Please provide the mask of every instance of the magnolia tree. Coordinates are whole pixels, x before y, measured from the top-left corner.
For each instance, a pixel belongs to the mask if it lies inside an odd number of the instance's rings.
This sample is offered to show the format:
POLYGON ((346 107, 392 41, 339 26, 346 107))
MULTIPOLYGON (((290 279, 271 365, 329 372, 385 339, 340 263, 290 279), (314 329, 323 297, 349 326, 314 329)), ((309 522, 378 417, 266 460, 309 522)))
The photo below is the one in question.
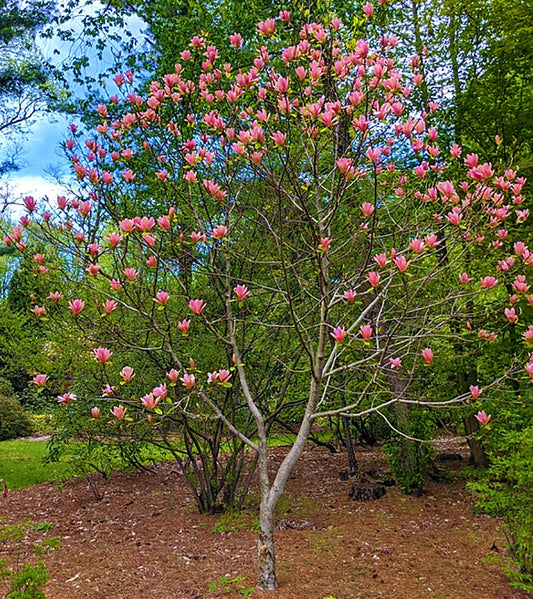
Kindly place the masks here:
MULTIPOLYGON (((347 32, 338 20, 304 25, 292 45, 281 44, 277 31, 290 38, 290 14, 281 11, 279 18, 259 23, 254 64, 238 67, 240 49, 254 44, 235 33, 228 39, 235 52, 235 64, 218 64, 217 51, 202 34, 193 39, 170 74, 151 84, 145 96, 135 93, 131 72, 114 78, 129 104, 125 111, 118 97, 98 107, 99 125, 85 140, 74 128, 66 144, 82 191, 75 199, 57 198, 57 208, 42 212, 31 197, 24 200, 29 214, 4 239, 26 252, 23 227, 54 242, 54 249, 34 257, 36 272, 46 279, 55 267, 62 268, 65 291, 53 288, 48 298, 37 297, 33 313, 86 339, 87 363, 73 378, 93 374, 80 387, 93 403, 86 416, 104 429, 159 441, 175 433, 191 451, 183 462, 192 488, 209 466, 201 457, 200 445, 210 441, 214 425, 223 425, 221 455, 234 442, 257 462, 260 495, 259 588, 275 589, 274 526, 275 506, 315 424, 326 416, 379 414, 400 434, 413 405, 444 407, 483 399, 504 386, 507 377, 533 376, 533 363, 522 343, 521 362, 504 364, 490 379, 455 397, 431 386, 431 372, 459 340, 472 351, 513 327, 527 344, 533 342, 533 327, 526 328, 524 315, 533 301, 524 272, 533 265, 533 255, 519 236, 520 224, 528 218, 521 193, 525 181, 513 170, 481 164, 476 154, 463 156, 461 147, 439 148, 434 103, 422 114, 413 111, 411 101, 422 81, 417 56, 407 66, 393 62, 396 39, 384 36, 375 47, 347 32), (269 459, 267 443, 279 419, 296 421, 297 434, 278 466, 269 459), (489 328, 483 321, 487 301, 499 309, 489 328)), ((82 400, 68 390, 57 399, 70 409, 82 400)), ((482 426, 491 418, 482 409, 472 408, 482 426)), ((33 384, 50 384, 45 373, 36 374, 33 384)), ((372 6, 365 6, 366 19, 372 18, 372 6)))

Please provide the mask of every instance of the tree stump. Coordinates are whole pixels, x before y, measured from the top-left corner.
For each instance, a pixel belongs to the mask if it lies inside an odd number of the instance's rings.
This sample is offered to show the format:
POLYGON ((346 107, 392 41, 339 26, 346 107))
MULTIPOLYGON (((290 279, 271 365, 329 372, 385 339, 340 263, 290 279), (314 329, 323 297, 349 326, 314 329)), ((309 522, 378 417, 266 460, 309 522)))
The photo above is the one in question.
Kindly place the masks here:
POLYGON ((384 485, 379 483, 375 483, 355 481, 349 493, 349 497, 355 501, 369 501, 376 500, 385 495, 386 489, 384 485))

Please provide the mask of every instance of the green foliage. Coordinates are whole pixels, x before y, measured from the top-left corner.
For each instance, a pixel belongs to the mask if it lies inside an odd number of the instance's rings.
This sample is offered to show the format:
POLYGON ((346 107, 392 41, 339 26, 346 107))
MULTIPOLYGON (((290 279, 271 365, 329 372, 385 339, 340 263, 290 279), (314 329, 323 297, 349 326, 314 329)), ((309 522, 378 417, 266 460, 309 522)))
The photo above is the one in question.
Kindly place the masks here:
POLYGON ((236 592, 245 597, 249 597, 255 589, 254 587, 245 587, 243 584, 243 576, 238 576, 231 578, 227 575, 224 576, 220 577, 214 582, 208 584, 208 588, 210 592, 217 593, 219 596, 233 594, 236 592))
POLYGON ((14 391, 13 386, 10 381, 2 377, 0 377, 0 396, 5 396, 10 397, 14 395, 14 391))
POLYGON ((236 532, 239 530, 247 530, 255 532, 259 531, 259 522, 257 518, 253 518, 250 514, 244 511, 226 511, 218 517, 216 524, 213 526, 212 531, 215 534, 222 534, 230 532, 236 532))
POLYGON ((30 435, 32 431, 31 423, 27 415, 24 411, 19 401, 13 396, 7 396, 0 393, 0 441, 2 441, 30 435))
POLYGON ((9 575, 9 579, 11 588, 6 595, 6 599, 47 599, 43 589, 49 578, 49 574, 44 562, 41 561, 35 565, 28 564, 24 564, 20 570, 13 572, 9 575))
POLYGON ((478 494, 478 508, 494 517, 502 519, 504 523, 510 560, 510 564, 506 569, 512 585, 527 592, 533 592, 533 513, 531 509, 533 498, 533 471, 531 467, 531 461, 533 457, 533 427, 528 426, 521 430, 506 430, 503 426, 492 438, 490 454, 491 463, 486 472, 480 474, 478 479, 468 486, 478 494))
MULTIPOLYGON (((427 474, 432 470, 433 451, 430 444, 418 441, 414 441, 399 435, 395 435, 383 446, 393 477, 405 494, 421 495, 427 474)), ((429 423, 428 410, 412 408, 409 412, 409 418, 406 425, 402 427, 402 431, 412 437, 419 439, 429 439, 431 434, 429 423)), ((404 414, 400 420, 406 420, 404 414)))

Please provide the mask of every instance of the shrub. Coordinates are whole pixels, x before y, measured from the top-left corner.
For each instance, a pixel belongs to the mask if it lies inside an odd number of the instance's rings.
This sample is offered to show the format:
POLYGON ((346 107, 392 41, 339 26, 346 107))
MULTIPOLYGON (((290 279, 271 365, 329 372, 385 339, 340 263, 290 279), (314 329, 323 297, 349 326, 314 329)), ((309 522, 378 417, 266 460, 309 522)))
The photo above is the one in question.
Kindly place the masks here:
POLYGON ((0 395, 2 395, 10 397, 14 395, 14 389, 10 381, 2 377, 0 377, 0 395))
POLYGON ((495 448, 490 452, 491 466, 476 482, 470 483, 469 488, 477 492, 479 501, 476 507, 494 517, 501 518, 504 524, 510 561, 510 566, 506 568, 512 586, 533 593, 533 513, 531 509, 533 482, 533 471, 531 467, 531 457, 533 453, 533 426, 520 431, 501 431, 495 448))
POLYGON ((32 431, 31 423, 27 415, 24 411, 19 401, 14 397, 0 394, 0 441, 29 435, 32 431))

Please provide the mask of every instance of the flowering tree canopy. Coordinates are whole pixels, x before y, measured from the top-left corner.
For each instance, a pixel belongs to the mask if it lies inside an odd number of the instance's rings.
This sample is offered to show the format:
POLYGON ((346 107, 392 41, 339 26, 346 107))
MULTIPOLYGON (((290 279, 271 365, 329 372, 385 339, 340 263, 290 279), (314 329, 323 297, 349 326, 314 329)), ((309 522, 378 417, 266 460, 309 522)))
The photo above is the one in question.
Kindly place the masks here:
MULTIPOLYGON (((431 102, 421 114, 410 101, 423 81, 416 55, 406 64, 393 60, 397 39, 383 36, 376 46, 352 36, 337 19, 303 26, 291 45, 281 43, 278 30, 290 31, 290 15, 283 10, 277 18, 258 23, 257 39, 249 42, 236 33, 227 40, 235 52, 234 64, 220 64, 217 50, 204 35, 195 36, 180 56, 174 71, 151 83, 146 94, 136 93, 132 73, 117 74, 115 82, 124 92, 125 107, 117 97, 97 108, 99 123, 85 139, 74 127, 66 144, 79 185, 78 198, 58 198, 56 208, 42 211, 32 198, 26 198, 27 216, 3 238, 26 253, 23 228, 54 242, 54 255, 33 255, 35 272, 45 278, 61 269, 48 296, 36 298, 34 315, 63 325, 67 318, 86 341, 87 355, 96 383, 84 388, 95 397, 88 418, 156 439, 168 434, 168 422, 179 425, 193 456, 198 437, 206 439, 206 423, 219 423, 241 448, 249 447, 258 462, 261 495, 259 555, 260 588, 275 588, 273 529, 274 509, 314 423, 326 416, 377 413, 399 432, 409 405, 445 406, 486 397, 511 377, 533 376, 533 362, 521 348, 519 361, 503 364, 487 386, 449 397, 432 387, 431 369, 459 343, 475 352, 510 327, 523 328, 523 342, 533 341, 521 315, 533 304, 526 272, 533 264, 533 254, 520 237, 520 225, 530 216, 521 193, 525 181, 512 169, 480 162, 476 154, 463 155, 461 146, 439 147, 437 105, 431 102), (297 436, 277 472, 270 468, 266 444, 274 422, 283 416, 297 419, 297 436), (480 307, 489 298, 503 317, 490 323, 480 307), (253 65, 239 65, 239 51, 256 43, 253 65), (158 380, 143 389, 149 378, 135 376, 147 361, 158 380)), ((57 399, 70 408, 76 399, 69 390, 57 399)), ((198 478, 207 464, 186 462, 198 478)), ((37 373, 34 385, 49 384, 45 374, 37 373)), ((479 410, 477 420, 484 426, 491 417, 479 410)), ((201 493, 200 508, 210 503, 201 493)))

